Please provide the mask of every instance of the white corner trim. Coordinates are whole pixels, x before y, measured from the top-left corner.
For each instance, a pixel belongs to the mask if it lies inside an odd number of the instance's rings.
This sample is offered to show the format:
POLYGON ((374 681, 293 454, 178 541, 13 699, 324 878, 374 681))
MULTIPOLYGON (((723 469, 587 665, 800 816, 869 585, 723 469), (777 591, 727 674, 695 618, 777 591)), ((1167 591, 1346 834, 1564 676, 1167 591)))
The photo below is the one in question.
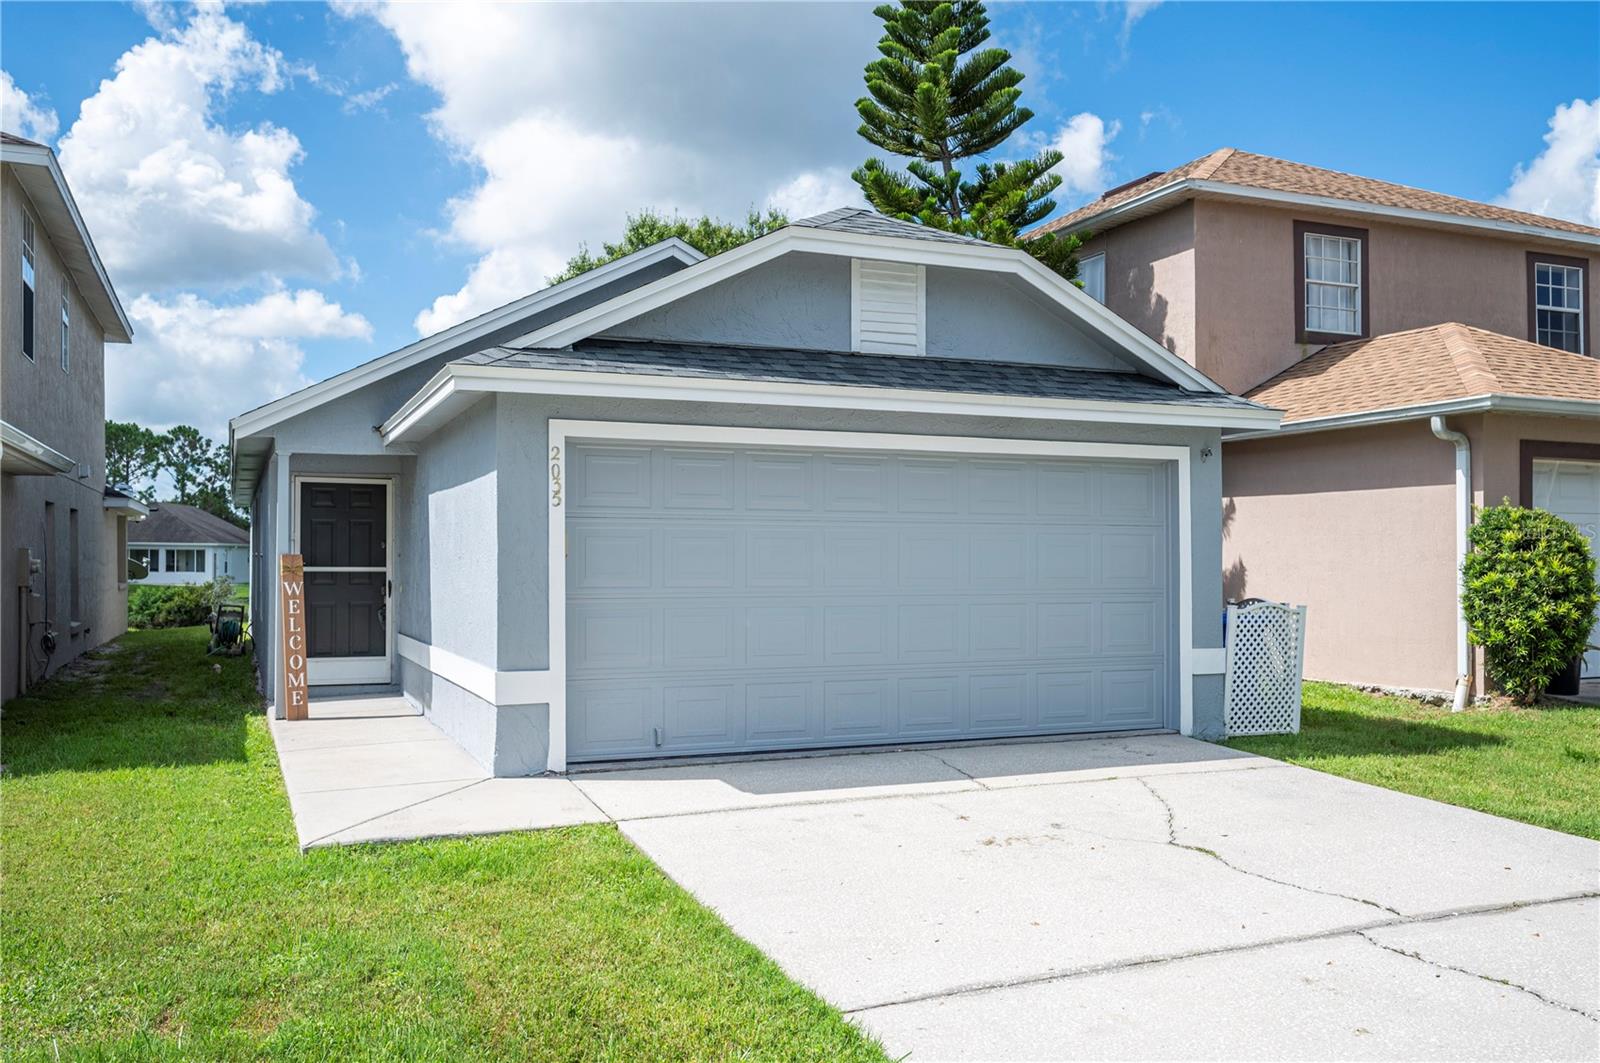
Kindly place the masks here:
POLYGON ((495 706, 535 704, 544 704, 550 701, 550 672, 546 670, 517 670, 501 671, 401 633, 396 636, 400 656, 495 706))
POLYGON ((1032 419, 1270 431, 1279 422, 1280 412, 1260 407, 1216 407, 1143 402, 1046 398, 906 389, 545 369, 521 366, 453 364, 444 368, 379 428, 386 446, 424 436, 486 392, 737 404, 1032 419))
POLYGON ((557 304, 666 259, 676 259, 690 266, 705 260, 705 256, 675 236, 633 254, 605 264, 565 282, 538 291, 422 339, 230 419, 230 435, 235 437, 251 435, 432 357, 446 349, 490 333, 522 316, 538 312, 550 304, 557 304))
POLYGON ((549 657, 549 770, 562 773, 567 767, 566 644, 566 464, 570 439, 665 443, 686 442, 711 445, 769 445, 819 449, 880 450, 1046 457, 1097 457, 1172 462, 1176 471, 1177 518, 1177 624, 1179 731, 1186 735, 1194 732, 1194 675, 1197 656, 1208 663, 1217 651, 1193 648, 1193 600, 1191 453, 1187 446, 896 434, 867 432, 748 428, 551 419, 548 424, 549 468, 547 553, 549 657))
POLYGON ((568 346, 795 250, 841 257, 981 270, 1016 276, 1080 319, 1125 354, 1180 386, 1215 393, 1226 392, 1215 382, 1020 249, 984 244, 951 243, 840 232, 791 225, 583 310, 512 340, 509 346, 558 348, 568 346))
POLYGON ((1226 649, 1222 647, 1208 648, 1194 647, 1191 652, 1192 670, 1195 675, 1220 675, 1226 671, 1226 649))

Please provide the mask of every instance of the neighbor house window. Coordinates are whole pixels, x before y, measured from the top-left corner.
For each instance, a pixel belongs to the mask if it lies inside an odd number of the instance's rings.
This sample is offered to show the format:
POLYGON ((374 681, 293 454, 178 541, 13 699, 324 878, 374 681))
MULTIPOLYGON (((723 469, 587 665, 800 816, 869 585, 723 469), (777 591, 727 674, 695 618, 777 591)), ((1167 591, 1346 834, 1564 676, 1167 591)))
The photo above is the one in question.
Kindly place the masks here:
POLYGON ((35 359, 34 346, 35 285, 35 231, 33 219, 24 211, 22 215, 21 233, 22 239, 21 265, 22 281, 22 353, 31 360, 35 359))
POLYGON ((205 551, 194 549, 166 549, 165 554, 165 571, 172 572, 196 572, 203 573, 205 569, 205 551))
POLYGON ((1367 335, 1366 231, 1336 226, 1295 223, 1296 257, 1299 277, 1296 322, 1299 342, 1326 343, 1367 335))
POLYGON ((70 365, 69 343, 70 323, 69 303, 67 297, 62 295, 60 311, 60 333, 59 358, 60 366, 63 372, 69 371, 70 365))
POLYGON ((1106 265, 1104 252, 1083 258, 1079 262, 1078 278, 1082 283, 1083 291, 1098 302, 1105 304, 1106 265))
POLYGON ((145 567, 149 573, 159 572, 160 550, 149 548, 134 548, 129 553, 130 558, 145 567))
POLYGON ((1530 339, 1541 345, 1579 354, 1587 353, 1586 304, 1586 260, 1530 253, 1529 257, 1530 319, 1530 339))

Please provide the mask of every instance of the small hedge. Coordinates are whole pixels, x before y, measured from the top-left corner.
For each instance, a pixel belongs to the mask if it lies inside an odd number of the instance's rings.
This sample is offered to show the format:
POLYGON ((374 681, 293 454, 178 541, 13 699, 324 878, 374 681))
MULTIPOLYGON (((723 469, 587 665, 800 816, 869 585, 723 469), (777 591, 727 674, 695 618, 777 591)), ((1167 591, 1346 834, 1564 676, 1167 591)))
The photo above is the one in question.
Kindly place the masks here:
POLYGON ((187 585, 143 585, 130 587, 128 597, 128 627, 139 629, 181 627, 206 624, 218 601, 226 601, 232 594, 232 583, 221 577, 211 583, 187 585))
POLYGON ((1533 703, 1555 677, 1586 650, 1598 600, 1595 565, 1586 539, 1570 523, 1546 511, 1516 507, 1507 503, 1481 510, 1469 534, 1470 551, 1463 565, 1463 608, 1472 641, 1486 650, 1486 667, 1491 681, 1520 704, 1533 703))

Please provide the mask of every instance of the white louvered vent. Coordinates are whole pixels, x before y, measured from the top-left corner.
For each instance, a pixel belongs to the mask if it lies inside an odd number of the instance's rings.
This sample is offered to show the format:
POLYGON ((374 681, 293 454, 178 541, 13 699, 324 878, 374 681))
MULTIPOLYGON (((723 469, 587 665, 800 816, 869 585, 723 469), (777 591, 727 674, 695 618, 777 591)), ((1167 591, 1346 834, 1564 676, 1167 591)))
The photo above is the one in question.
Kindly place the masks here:
POLYGON ((920 265, 852 259, 852 349, 864 353, 903 354, 925 354, 925 267, 920 265))

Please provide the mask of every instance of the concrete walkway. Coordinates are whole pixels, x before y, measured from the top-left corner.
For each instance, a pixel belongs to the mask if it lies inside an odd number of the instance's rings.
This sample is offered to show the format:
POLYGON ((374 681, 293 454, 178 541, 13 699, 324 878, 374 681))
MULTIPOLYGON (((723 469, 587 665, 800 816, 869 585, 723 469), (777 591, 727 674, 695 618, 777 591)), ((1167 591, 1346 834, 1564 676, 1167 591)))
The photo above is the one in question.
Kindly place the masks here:
POLYGON ((273 726, 303 845, 502 831, 609 820, 737 932, 884 1042, 893 1059, 1600 1059, 1600 844, 1173 736, 981 745, 631 769, 538 779, 494 780, 402 702, 386 700, 317 704, 312 722, 273 726))
POLYGON ((301 847, 505 832, 604 821, 608 818, 565 778, 496 779, 401 697, 355 697, 312 700, 308 721, 269 720, 301 847))

